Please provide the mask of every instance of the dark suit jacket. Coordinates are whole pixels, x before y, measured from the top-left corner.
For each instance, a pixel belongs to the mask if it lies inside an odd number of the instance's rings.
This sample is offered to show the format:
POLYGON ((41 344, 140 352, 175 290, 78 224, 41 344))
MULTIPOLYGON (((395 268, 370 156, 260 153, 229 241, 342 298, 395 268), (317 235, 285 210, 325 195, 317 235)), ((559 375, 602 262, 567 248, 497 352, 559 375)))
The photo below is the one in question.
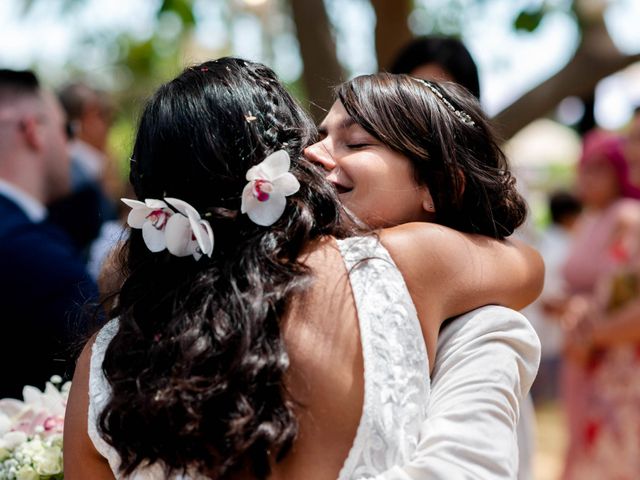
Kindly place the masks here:
POLYGON ((87 305, 87 300, 97 300, 97 288, 88 275, 68 237, 56 227, 47 222, 33 223, 16 204, 0 194, 0 370, 0 398, 8 396, 21 398, 22 387, 28 383, 41 389, 53 373, 68 377, 72 371, 78 347, 86 337, 93 315, 87 305))

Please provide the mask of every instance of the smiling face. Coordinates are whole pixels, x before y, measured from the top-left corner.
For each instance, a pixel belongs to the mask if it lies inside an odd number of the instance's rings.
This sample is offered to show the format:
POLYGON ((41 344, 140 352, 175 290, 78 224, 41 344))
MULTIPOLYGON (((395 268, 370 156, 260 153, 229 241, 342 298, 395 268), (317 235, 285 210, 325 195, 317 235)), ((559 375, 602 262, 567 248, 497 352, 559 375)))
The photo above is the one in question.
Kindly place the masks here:
POLYGON ((336 186, 342 203, 361 220, 370 226, 376 228, 396 225, 414 221, 431 221, 434 216, 433 200, 427 187, 417 183, 412 165, 408 158, 397 152, 393 151, 355 122, 340 102, 335 102, 330 111, 319 127, 321 140, 305 150, 305 155, 309 160, 319 164, 327 171, 327 179, 336 186))

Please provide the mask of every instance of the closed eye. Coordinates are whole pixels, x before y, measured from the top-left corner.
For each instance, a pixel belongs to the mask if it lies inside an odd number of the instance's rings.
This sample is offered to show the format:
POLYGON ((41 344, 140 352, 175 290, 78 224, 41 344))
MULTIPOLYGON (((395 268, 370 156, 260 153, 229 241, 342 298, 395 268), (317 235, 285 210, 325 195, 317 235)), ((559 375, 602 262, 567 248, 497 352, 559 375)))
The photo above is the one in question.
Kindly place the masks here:
POLYGON ((352 149, 360 149, 371 146, 373 144, 367 143, 359 143, 355 144, 346 144, 347 148, 352 149))

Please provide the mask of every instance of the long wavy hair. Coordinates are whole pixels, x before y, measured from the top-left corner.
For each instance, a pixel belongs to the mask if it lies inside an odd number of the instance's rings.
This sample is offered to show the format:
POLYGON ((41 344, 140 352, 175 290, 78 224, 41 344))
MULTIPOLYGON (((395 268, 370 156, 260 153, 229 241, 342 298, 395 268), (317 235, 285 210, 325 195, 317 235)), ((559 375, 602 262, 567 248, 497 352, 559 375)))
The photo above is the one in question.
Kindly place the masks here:
POLYGON ((265 66, 233 58, 223 58, 186 69, 180 76, 160 87, 146 105, 141 118, 131 160, 131 181, 138 199, 176 197, 190 203, 211 223, 216 239, 212 258, 175 257, 167 252, 151 253, 145 246, 140 230, 132 230, 123 256, 125 279, 110 317, 119 319, 119 330, 107 349, 102 368, 113 392, 99 419, 100 434, 119 452, 122 474, 129 474, 139 467, 160 462, 168 474, 196 471, 211 478, 222 478, 239 470, 264 479, 270 472, 272 455, 279 459, 287 453, 298 431, 293 401, 282 380, 289 363, 279 323, 292 296, 303 294, 312 280, 310 271, 298 259, 304 248, 323 235, 345 236, 349 229, 343 225, 336 191, 325 181, 323 173, 301 156, 302 149, 315 139, 316 131, 312 121, 280 84, 274 73, 265 66), (239 212, 246 170, 281 148, 291 156, 292 172, 300 182, 300 191, 289 197, 284 215, 271 227, 260 227, 239 212))
POLYGON ((526 219, 527 209, 525 201, 518 192, 506 158, 496 141, 495 136, 476 99, 462 87, 452 83, 427 82, 402 74, 379 73, 357 77, 339 86, 335 93, 347 112, 358 124, 388 147, 411 160, 417 182, 428 187, 434 201, 436 222, 460 231, 483 234, 495 238, 503 238, 511 234, 526 219), (460 118, 467 114, 466 122, 460 118))

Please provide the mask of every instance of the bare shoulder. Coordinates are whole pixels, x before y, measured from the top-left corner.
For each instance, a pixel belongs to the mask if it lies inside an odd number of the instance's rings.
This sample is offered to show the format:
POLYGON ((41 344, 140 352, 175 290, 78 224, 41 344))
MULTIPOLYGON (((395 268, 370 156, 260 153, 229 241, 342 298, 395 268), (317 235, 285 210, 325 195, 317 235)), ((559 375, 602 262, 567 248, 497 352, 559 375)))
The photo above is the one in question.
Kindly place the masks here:
POLYGON ((324 265, 325 267, 327 260, 339 258, 340 255, 338 246, 334 237, 324 237, 313 242, 308 246, 300 257, 301 262, 321 274, 325 270, 324 265))
POLYGON ((414 301, 425 298, 432 304, 442 303, 444 319, 484 305, 498 304, 517 309, 524 307, 536 298, 542 287, 544 272, 544 265, 538 252, 526 243, 513 239, 499 240, 476 234, 463 233, 441 225, 426 223, 413 223, 383 230, 380 235, 381 240, 398 266, 414 296, 414 301))
MULTIPOLYGON (((305 341, 301 343, 297 340, 310 334, 317 335, 322 331, 322 336, 330 331, 335 326, 331 320, 337 318, 348 316, 353 307, 353 300, 351 292, 348 273, 335 238, 331 237, 326 237, 315 242, 308 247, 299 258, 300 262, 310 270, 312 278, 310 285, 300 294, 294 295, 290 300, 287 313, 283 321, 283 330, 292 348, 298 344, 305 353, 310 351, 305 341)), ((318 348, 322 343, 317 339, 313 342, 318 348)))
POLYGON ((424 246, 424 241, 433 242, 439 242, 446 239, 449 235, 460 233, 437 224, 422 222, 412 222, 389 228, 386 228, 380 231, 380 237, 382 242, 389 251, 396 251, 400 253, 405 250, 414 251, 418 253, 424 250, 419 246, 424 246))

